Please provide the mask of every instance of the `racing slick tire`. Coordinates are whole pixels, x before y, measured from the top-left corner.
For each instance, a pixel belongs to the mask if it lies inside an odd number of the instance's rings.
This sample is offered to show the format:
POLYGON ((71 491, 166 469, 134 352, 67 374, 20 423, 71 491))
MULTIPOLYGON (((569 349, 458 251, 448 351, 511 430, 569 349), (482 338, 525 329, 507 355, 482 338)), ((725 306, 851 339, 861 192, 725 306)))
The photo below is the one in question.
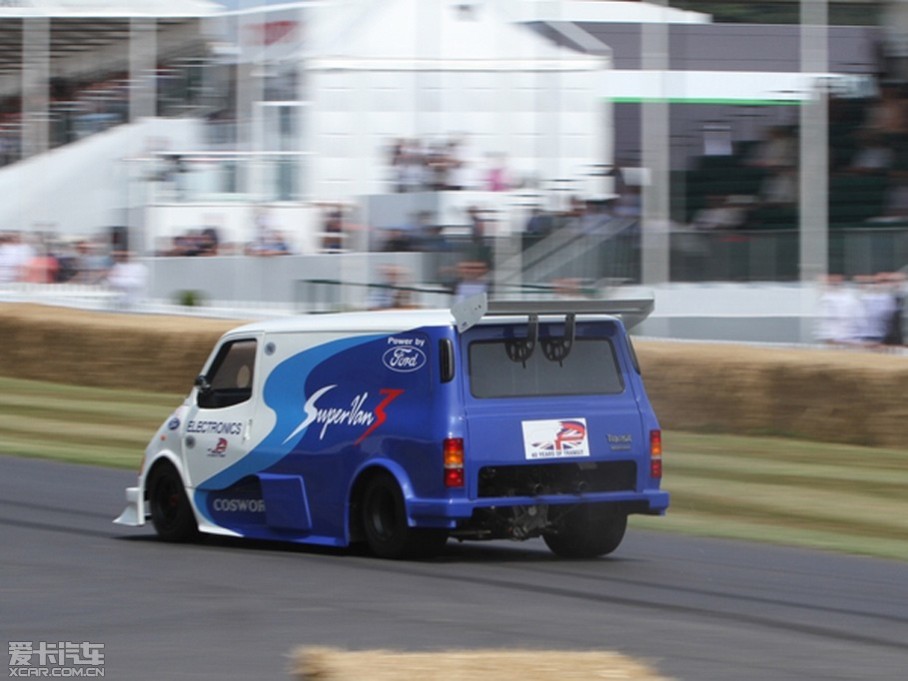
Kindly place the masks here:
POLYGON ((627 523, 627 514, 616 512, 607 506, 587 504, 573 506, 563 515, 555 533, 545 534, 543 538, 549 549, 559 557, 579 559, 595 558, 613 552, 620 544, 625 534, 627 523))
POLYGON ((373 554, 381 558, 395 559, 408 558, 427 558, 437 554, 443 547, 447 540, 447 532, 443 530, 414 528, 408 526, 405 503, 400 487, 395 479, 389 473, 379 473, 370 479, 366 485, 362 499, 362 523, 367 545, 373 554))
POLYGON ((186 495, 182 480, 178 472, 170 464, 164 463, 156 466, 151 473, 147 485, 149 503, 152 523, 160 539, 169 542, 188 542, 198 538, 199 530, 190 503, 186 495))

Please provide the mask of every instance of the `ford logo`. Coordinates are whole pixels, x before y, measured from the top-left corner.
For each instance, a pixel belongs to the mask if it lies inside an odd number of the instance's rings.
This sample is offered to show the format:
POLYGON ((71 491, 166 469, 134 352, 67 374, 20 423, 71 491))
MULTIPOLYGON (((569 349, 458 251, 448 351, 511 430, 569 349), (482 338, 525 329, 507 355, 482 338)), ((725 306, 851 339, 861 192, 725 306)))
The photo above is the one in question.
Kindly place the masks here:
POLYGON ((422 368, 427 363, 427 358, 425 354, 421 349, 414 347, 394 347, 387 350, 382 357, 382 361, 385 367, 395 372, 406 373, 416 371, 422 368))

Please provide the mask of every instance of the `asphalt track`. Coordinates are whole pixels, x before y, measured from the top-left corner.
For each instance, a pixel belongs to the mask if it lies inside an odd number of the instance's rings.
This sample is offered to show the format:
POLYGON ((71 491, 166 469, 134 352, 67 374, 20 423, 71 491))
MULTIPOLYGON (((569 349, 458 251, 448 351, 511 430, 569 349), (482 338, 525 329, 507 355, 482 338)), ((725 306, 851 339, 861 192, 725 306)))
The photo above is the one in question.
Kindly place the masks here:
POLYGON ((287 654, 298 645, 324 644, 344 647, 422 650, 487 647, 618 651, 650 662, 666 676, 692 681, 873 680, 902 681, 908 677, 908 564, 735 542, 689 538, 631 529, 622 547, 611 558, 573 562, 554 559, 539 540, 525 543, 450 544, 443 556, 430 562, 385 562, 354 553, 228 540, 207 540, 197 545, 167 545, 154 540, 152 528, 123 528, 110 523, 123 507, 123 488, 134 482, 134 473, 0 456, 0 630, 8 641, 104 643, 106 679, 287 679, 287 654))

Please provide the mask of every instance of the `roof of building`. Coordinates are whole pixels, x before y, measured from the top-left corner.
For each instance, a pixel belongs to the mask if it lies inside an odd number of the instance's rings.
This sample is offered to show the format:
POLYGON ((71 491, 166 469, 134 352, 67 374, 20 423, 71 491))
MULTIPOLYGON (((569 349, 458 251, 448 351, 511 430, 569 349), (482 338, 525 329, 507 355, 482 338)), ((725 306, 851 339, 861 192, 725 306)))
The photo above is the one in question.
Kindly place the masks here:
POLYGON ((49 17, 54 18, 82 18, 92 20, 108 18, 153 17, 166 18, 207 16, 223 12, 225 7, 210 0, 5 0, 0 7, 0 17, 5 18, 49 17))
POLYGON ((310 68, 341 68, 364 69, 379 67, 384 70, 440 70, 462 68, 500 70, 511 68, 526 70, 528 64, 551 69, 599 69, 604 66, 603 59, 555 45, 530 29, 516 24, 508 17, 501 15, 491 3, 471 3, 448 0, 385 0, 373 4, 328 40, 315 47, 310 68))
POLYGON ((18 77, 21 72, 23 49, 23 26, 29 20, 48 18, 50 53, 52 60, 65 60, 101 50, 118 43, 126 43, 129 37, 131 18, 155 18, 158 26, 166 28, 223 12, 223 6, 209 0, 5 0, 0 5, 0 77, 7 75, 18 77))

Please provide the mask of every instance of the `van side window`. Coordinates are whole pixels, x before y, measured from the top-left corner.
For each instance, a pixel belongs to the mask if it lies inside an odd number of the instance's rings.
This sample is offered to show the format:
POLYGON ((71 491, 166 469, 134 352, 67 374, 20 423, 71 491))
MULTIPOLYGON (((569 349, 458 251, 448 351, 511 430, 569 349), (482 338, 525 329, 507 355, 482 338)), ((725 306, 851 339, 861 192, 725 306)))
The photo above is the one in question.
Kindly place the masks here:
POLYGON ((206 377, 210 387, 198 393, 198 405, 203 408, 221 408, 245 402, 251 398, 256 351, 256 340, 251 339, 232 341, 221 347, 206 377))

